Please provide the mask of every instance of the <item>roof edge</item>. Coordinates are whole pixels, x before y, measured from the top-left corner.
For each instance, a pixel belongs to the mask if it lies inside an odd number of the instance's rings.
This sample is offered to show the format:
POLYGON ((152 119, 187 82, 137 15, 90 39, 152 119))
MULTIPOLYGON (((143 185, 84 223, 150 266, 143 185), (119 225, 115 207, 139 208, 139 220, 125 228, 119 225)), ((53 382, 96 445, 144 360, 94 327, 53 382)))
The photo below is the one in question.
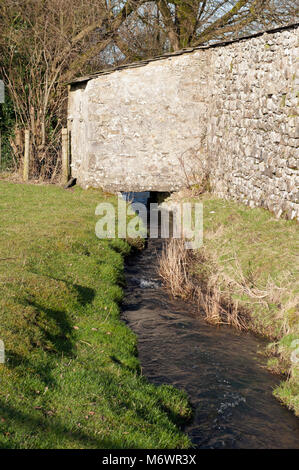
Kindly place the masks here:
POLYGON ((141 61, 120 65, 94 73, 89 75, 76 78, 69 82, 68 81, 68 85, 74 85, 79 83, 83 83, 103 75, 111 74, 111 73, 125 69, 131 68, 135 68, 144 66, 152 62, 165 59, 172 57, 181 55, 191 53, 197 50, 204 50, 213 48, 222 47, 238 42, 254 38, 259 37, 265 34, 275 34, 273 33, 299 28, 299 23, 293 23, 287 25, 274 28, 254 33, 250 35, 243 36, 238 38, 225 41, 217 42, 208 45, 196 46, 187 48, 146 59, 141 61))

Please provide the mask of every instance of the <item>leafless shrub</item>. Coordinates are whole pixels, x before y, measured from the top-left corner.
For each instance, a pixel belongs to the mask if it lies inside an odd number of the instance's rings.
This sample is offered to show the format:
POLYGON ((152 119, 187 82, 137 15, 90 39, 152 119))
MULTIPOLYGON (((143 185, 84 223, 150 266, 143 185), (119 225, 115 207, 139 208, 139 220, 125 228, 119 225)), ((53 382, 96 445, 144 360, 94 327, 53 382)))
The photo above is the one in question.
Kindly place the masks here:
POLYGON ((187 188, 192 191, 193 196, 199 195, 205 192, 211 191, 210 177, 211 171, 211 166, 210 162, 206 157, 204 147, 196 148, 191 147, 178 157, 179 163, 182 169, 185 179, 187 188))
MULTIPOLYGON (((86 73, 106 67, 111 58, 104 58, 100 56, 114 41, 117 30, 139 3, 135 2, 115 6, 102 0, 93 1, 87 0, 45 0, 41 2, 34 0, 8 0, 0 2, 0 74, 4 79, 13 103, 16 120, 16 128, 22 132, 26 129, 30 130, 31 177, 42 180, 46 179, 55 181, 61 166, 61 147, 60 142, 61 128, 66 125, 67 84, 75 75, 86 73)), ((23 149, 18 140, 17 132, 10 142, 13 151, 15 167, 21 168, 22 163, 23 149)))

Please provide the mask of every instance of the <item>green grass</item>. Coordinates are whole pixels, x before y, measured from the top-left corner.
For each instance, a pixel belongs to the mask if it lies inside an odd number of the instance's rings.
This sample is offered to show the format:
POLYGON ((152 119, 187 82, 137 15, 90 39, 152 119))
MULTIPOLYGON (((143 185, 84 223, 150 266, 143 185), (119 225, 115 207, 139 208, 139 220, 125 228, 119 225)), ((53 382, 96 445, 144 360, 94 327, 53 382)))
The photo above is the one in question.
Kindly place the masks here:
POLYGON ((123 240, 105 241, 97 239, 94 233, 96 219, 94 212, 97 204, 105 198, 112 203, 116 201, 94 190, 83 191, 78 188, 66 191, 58 187, 14 184, 0 180, 0 338, 5 342, 7 362, 0 366, 0 448, 185 448, 191 446, 188 437, 181 432, 178 426, 189 418, 191 412, 185 395, 170 386, 154 387, 140 373, 135 336, 120 319, 119 304, 123 296, 123 270, 124 256, 130 252, 129 245, 123 240))
MULTIPOLYGON (((299 227, 296 221, 278 220, 270 213, 263 209, 252 209, 242 204, 217 198, 207 193, 201 199, 204 205, 204 251, 212 262, 203 270, 217 270, 223 282, 220 288, 225 291, 229 290, 232 297, 250 313, 248 327, 270 338, 271 342, 266 350, 269 354, 269 368, 278 373, 286 373, 287 379, 273 393, 299 416, 299 365, 291 362, 290 357, 294 347, 293 341, 299 338, 299 227)), ((202 267, 196 266, 199 271, 202 267)))

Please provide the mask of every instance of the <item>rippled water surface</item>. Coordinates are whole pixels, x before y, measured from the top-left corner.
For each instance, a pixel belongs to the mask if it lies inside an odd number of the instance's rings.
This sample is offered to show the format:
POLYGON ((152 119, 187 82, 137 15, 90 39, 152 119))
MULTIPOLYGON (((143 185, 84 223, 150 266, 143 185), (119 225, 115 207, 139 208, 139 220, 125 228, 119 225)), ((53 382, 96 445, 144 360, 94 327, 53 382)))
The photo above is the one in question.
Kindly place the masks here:
POLYGON ((170 384, 186 391, 195 409, 193 421, 186 429, 194 444, 200 448, 299 448, 299 420, 272 396, 272 391, 280 380, 264 369, 265 361, 258 351, 264 347, 264 342, 249 333, 241 333, 229 327, 216 328, 207 324, 203 317, 197 315, 192 305, 180 300, 170 298, 161 286, 160 280, 157 274, 157 253, 161 248, 161 240, 151 240, 145 250, 128 261, 126 269, 127 287, 126 296, 123 308, 123 318, 138 336, 138 347, 143 373, 154 384, 170 384))

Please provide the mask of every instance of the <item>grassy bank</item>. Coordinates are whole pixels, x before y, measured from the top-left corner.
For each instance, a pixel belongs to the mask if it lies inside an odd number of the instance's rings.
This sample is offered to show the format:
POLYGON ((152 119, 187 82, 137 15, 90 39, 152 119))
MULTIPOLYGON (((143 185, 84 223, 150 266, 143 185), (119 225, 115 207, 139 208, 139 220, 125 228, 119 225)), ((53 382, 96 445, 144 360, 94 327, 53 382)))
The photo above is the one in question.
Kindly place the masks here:
POLYGON ((209 194, 205 194, 200 198, 204 207, 204 246, 195 255, 181 251, 180 246, 170 245, 163 261, 162 272, 166 280, 170 278, 168 270, 176 274, 169 285, 175 295, 194 296, 212 324, 229 323, 240 328, 249 329, 268 337, 270 341, 266 352, 269 356, 268 365, 273 372, 285 374, 285 379, 274 392, 275 396, 295 412, 299 417, 299 365, 291 361, 291 355, 299 345, 293 342, 299 338, 299 227, 295 221, 277 220, 271 213, 262 209, 252 209, 242 204, 217 198, 209 194), (184 266, 188 267, 184 274, 184 266))
POLYGON ((97 218, 94 214, 96 206, 104 199, 115 202, 97 191, 83 191, 78 188, 66 191, 54 186, 23 185, 0 181, 0 338, 5 342, 7 362, 0 366, 0 448, 183 448, 191 445, 188 439, 176 426, 191 415, 185 395, 168 386, 153 387, 140 374, 140 367, 136 354, 136 337, 119 319, 119 304, 123 295, 123 258, 129 251, 129 245, 120 239, 112 242, 98 240, 93 232, 97 218))

